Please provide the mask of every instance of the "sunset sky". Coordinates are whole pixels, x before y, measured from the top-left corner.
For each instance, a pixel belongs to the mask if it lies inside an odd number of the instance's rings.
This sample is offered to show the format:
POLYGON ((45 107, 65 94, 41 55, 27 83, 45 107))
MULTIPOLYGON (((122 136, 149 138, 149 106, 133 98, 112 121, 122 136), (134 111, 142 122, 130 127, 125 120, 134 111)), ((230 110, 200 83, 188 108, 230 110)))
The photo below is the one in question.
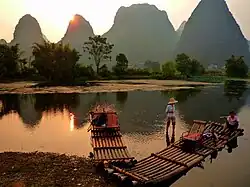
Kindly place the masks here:
MULTIPOLYGON (((28 13, 37 19, 42 29, 42 31, 50 41, 55 42, 61 39, 66 31, 69 21, 76 13, 81 15, 90 22, 94 30, 95 34, 102 34, 109 30, 113 23, 114 17, 120 6, 128 6, 137 3, 147 3, 156 5, 161 10, 166 10, 170 19, 175 28, 178 28, 182 21, 187 20, 191 14, 193 10, 198 4, 199 0, 69 0, 71 1, 63 0, 45 0, 41 1, 37 0, 0 0, 0 39, 3 38, 9 42, 13 37, 13 31, 18 21, 23 15, 28 13)), ((246 37, 250 40, 250 13, 249 9, 250 5, 250 0, 227 0, 230 9, 246 37)))

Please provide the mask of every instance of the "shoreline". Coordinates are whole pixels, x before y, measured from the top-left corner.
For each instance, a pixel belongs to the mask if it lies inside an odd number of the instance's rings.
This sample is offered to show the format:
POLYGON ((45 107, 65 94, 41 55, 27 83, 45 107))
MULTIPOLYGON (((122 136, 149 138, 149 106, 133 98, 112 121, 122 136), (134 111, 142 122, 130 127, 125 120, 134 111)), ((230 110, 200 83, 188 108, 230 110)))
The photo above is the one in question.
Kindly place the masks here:
POLYGON ((84 157, 74 156, 70 156, 63 154, 52 153, 36 152, 25 153, 21 152, 0 152, 0 186, 17 187, 40 186, 67 186, 108 187, 113 187, 115 186, 108 181, 105 181, 101 176, 97 175, 94 171, 93 166, 90 160, 84 157))
POLYGON ((52 86, 39 88, 34 86, 39 82, 22 82, 4 83, 0 83, 0 94, 36 94, 57 93, 87 93, 110 92, 116 92, 139 91, 159 91, 170 90, 191 89, 196 87, 213 86, 219 84, 214 83, 196 82, 177 80, 109 80, 107 81, 89 81, 89 83, 94 83, 97 85, 89 86, 52 86))

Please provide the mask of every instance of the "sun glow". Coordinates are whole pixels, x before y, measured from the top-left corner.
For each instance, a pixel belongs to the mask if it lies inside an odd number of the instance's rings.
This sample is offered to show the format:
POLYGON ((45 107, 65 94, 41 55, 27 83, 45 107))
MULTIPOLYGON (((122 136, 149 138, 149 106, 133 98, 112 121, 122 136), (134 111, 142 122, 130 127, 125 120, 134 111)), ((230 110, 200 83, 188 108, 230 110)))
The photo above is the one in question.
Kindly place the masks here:
POLYGON ((74 114, 70 113, 70 131, 72 132, 74 129, 74 116, 75 118, 74 114))

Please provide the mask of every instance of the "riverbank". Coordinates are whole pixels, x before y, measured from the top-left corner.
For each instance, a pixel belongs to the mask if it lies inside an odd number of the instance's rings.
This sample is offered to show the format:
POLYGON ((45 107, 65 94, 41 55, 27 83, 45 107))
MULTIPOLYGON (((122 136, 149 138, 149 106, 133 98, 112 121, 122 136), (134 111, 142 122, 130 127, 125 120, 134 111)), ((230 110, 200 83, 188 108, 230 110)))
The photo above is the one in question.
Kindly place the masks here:
POLYGON ((8 93, 15 94, 13 93, 24 94, 47 93, 85 93, 108 92, 131 91, 141 90, 143 91, 166 90, 188 89, 200 86, 210 86, 215 84, 203 82, 197 82, 177 80, 110 80, 108 81, 90 81, 87 85, 81 86, 45 86, 41 87, 37 86, 38 82, 20 82, 4 83, 0 83, 0 94, 4 94, 8 93))
POLYGON ((45 153, 37 152, 29 153, 9 152, 0 153, 0 186, 3 187, 7 186, 10 187, 24 187, 37 186, 41 187, 46 186, 73 186, 96 187, 111 187, 115 185, 110 184, 101 177, 95 174, 91 163, 88 159, 81 157, 73 156, 69 156, 52 153, 45 153))

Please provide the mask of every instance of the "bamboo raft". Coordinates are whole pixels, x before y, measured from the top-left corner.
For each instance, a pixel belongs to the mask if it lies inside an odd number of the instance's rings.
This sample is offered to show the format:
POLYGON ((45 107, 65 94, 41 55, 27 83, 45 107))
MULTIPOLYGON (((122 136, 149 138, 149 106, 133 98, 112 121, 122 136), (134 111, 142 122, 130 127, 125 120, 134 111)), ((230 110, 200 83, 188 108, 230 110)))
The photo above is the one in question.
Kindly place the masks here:
POLYGON ((97 130, 96 128, 91 130, 91 142, 93 149, 94 161, 99 163, 102 162, 128 162, 132 161, 135 157, 131 157, 127 149, 122 140, 122 136, 119 129, 111 129, 107 131, 100 128, 98 129, 97 130))
MULTIPOLYGON (((106 166, 104 165, 104 172, 106 176, 115 178, 127 186, 143 185, 144 186, 158 184, 164 181, 170 181, 180 176, 185 175, 188 171, 194 167, 198 167, 203 162, 205 158, 211 155, 215 155, 225 147, 227 143, 236 138, 243 135, 243 129, 239 129, 232 133, 227 130, 222 134, 224 126, 218 123, 210 122, 204 126, 204 131, 211 131, 219 135, 216 144, 210 139, 204 141, 201 147, 198 148, 191 152, 184 150, 183 147, 184 141, 181 139, 159 152, 153 153, 149 156, 137 162, 132 162, 133 164, 128 166, 120 165, 113 161, 123 161, 131 162, 134 158, 129 155, 127 148, 122 142, 121 136, 119 129, 108 132, 98 129, 92 129, 91 132, 92 143, 94 152, 94 160, 98 162, 107 162, 106 166)), ((192 129, 198 128, 194 123, 192 129)))

